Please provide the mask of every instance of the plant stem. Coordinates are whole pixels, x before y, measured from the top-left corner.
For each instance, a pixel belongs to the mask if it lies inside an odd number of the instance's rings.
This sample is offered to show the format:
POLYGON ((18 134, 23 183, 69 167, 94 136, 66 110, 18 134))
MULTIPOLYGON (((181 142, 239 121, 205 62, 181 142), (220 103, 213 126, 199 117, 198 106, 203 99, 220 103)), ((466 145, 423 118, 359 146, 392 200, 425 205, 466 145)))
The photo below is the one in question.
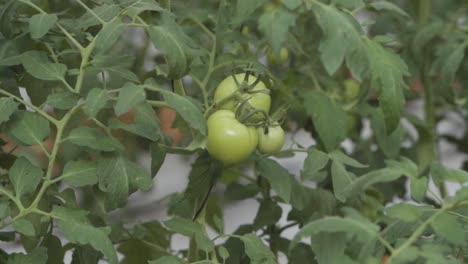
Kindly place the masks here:
POLYGON ((79 71, 80 71, 78 78, 77 76, 77 81, 75 86, 75 90, 78 94, 81 91, 85 73, 85 70, 84 70, 87 65, 92 51, 95 45, 95 42, 96 38, 94 38, 85 49, 81 50, 80 49, 82 59, 81 62, 79 71))

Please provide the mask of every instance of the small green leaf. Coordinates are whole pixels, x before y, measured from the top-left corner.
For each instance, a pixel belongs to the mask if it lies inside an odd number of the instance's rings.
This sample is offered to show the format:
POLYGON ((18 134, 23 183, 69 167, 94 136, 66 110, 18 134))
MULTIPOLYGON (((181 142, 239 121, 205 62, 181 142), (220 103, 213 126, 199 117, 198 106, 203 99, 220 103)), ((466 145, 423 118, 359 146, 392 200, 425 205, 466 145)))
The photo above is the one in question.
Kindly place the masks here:
POLYGON ((95 47, 97 52, 104 52, 111 48, 113 45, 123 33, 126 27, 126 25, 119 19, 114 19, 109 23, 105 24, 99 33, 97 34, 96 39, 96 43, 95 47))
POLYGON ((110 100, 110 98, 106 90, 98 88, 93 88, 88 94, 86 100, 86 101, 83 107, 83 111, 89 116, 91 117, 95 117, 99 112, 101 110, 105 107, 106 103, 110 100))
POLYGON ((153 108, 148 103, 144 102, 135 106, 135 129, 137 134, 145 137, 153 141, 159 140, 161 134, 159 121, 153 108))
POLYGON ((16 111, 18 107, 18 103, 15 102, 13 98, 9 98, 3 97, 1 98, 0 99, 0 124, 9 120, 11 115, 16 111))
POLYGON ((451 181, 457 182, 462 184, 468 182, 468 172, 462 170, 449 168, 437 162, 433 162, 431 166, 431 175, 434 179, 436 182, 451 181))
POLYGON ((279 220, 282 214, 282 210, 280 206, 271 200, 263 200, 261 203, 256 216, 254 220, 253 226, 258 229, 259 229, 265 226, 272 225, 276 224, 279 220))
POLYGON ((292 187, 290 178, 291 176, 288 171, 275 161, 268 159, 262 159, 257 162, 256 169, 259 175, 267 179, 270 183, 272 188, 277 194, 280 197, 286 202, 289 203, 290 200, 292 187))
POLYGON ((218 253, 221 258, 225 261, 229 258, 230 255, 228 250, 223 246, 219 246, 218 249, 218 253))
POLYGON ((342 201, 343 203, 346 199, 346 196, 344 195, 346 188, 352 184, 353 182, 353 178, 349 172, 347 172, 343 164, 339 162, 335 161, 332 162, 331 170, 332 180, 334 193, 338 200, 342 201))
POLYGON ((92 161, 81 160, 79 161, 71 161, 66 164, 60 177, 66 183, 74 187, 82 187, 88 185, 93 185, 97 183, 97 166, 96 162, 92 161))
POLYGON ((96 128, 86 127, 79 127, 72 130, 67 138, 67 140, 76 145, 88 147, 92 149, 103 151, 119 151, 123 149, 123 147, 119 141, 113 137, 105 135, 96 128))
POLYGON ((73 108, 77 103, 79 99, 80 99, 78 95, 70 93, 71 92, 58 92, 60 93, 56 93, 50 94, 47 98, 46 103, 54 107, 55 108, 63 110, 67 110, 73 108))
POLYGON ((160 7, 159 3, 154 0, 138 0, 134 1, 131 1, 127 8, 123 11, 125 15, 127 15, 132 18, 136 16, 145 11, 161 11, 165 10, 161 7, 160 7))
POLYGON ((410 177, 410 183, 411 195, 414 200, 420 202, 422 202, 424 199, 428 189, 428 185, 429 181, 428 177, 422 177, 418 178, 414 177, 410 177))
POLYGON ((420 207, 411 204, 405 203, 400 203, 395 205, 394 205, 385 209, 385 213, 386 212, 388 216, 408 222, 414 222, 418 221, 421 217, 422 215, 422 211, 420 207))
POLYGON ((45 53, 37 51, 29 51, 21 55, 21 61, 27 72, 31 74, 34 77, 38 79, 49 81, 59 80, 63 80, 67 69, 66 65, 58 63, 54 63, 50 62, 45 53))
POLYGON ((320 171, 327 165, 329 160, 329 156, 325 153, 315 148, 309 148, 307 152, 307 156, 304 162, 304 166, 303 168, 302 175, 303 179, 315 181, 319 181, 319 182, 323 180, 324 179, 320 177, 321 174, 317 173, 320 171))
POLYGON ((117 256, 112 244, 108 236, 111 230, 107 227, 103 228, 102 227, 98 228, 92 226, 86 218, 88 212, 84 211, 62 207, 55 207, 51 213, 53 218, 57 220, 58 227, 66 239, 71 242, 83 245, 89 245, 103 254, 111 264, 117 264, 118 262, 117 256))
POLYGON ((120 90, 118 99, 116 104, 114 108, 116 115, 120 115, 127 112, 132 108, 144 101, 146 98, 146 94, 144 88, 141 86, 136 85, 132 83, 128 83, 120 90))
POLYGON ((11 132, 18 140, 27 145, 33 145, 40 144, 49 136, 50 132, 50 126, 48 121, 44 118, 36 113, 26 111, 24 112, 18 113, 18 120, 16 120, 12 126, 11 132))
POLYGON ((245 252, 252 262, 253 263, 276 264, 276 259, 273 254, 266 246, 261 239, 256 236, 252 234, 247 234, 240 238, 244 244, 245 252))
POLYGON ((195 52, 193 48, 193 40, 188 36, 185 33, 179 25, 175 22, 173 17, 164 11, 162 14, 162 21, 156 26, 147 27, 148 33, 155 47, 164 54, 169 68, 168 78, 173 79, 179 79, 187 73, 191 59, 195 52))
POLYGON ((319 136, 327 151, 333 151, 346 137, 346 125, 347 115, 341 107, 335 103, 325 94, 319 91, 314 90, 306 92, 303 96, 305 109, 307 113, 313 120, 319 136), (334 120, 334 122, 330 122, 330 120, 334 120))
POLYGON ((331 159, 334 161, 341 163, 341 164, 356 168, 365 168, 369 166, 362 164, 356 160, 347 155, 341 151, 339 150, 334 150, 328 154, 330 159, 331 159))
POLYGON ((156 176, 164 162, 167 154, 167 149, 160 146, 159 146, 157 142, 155 142, 150 144, 151 162, 151 176, 154 177, 156 176))
POLYGON ((18 232, 24 235, 32 237, 35 236, 36 232, 32 223, 26 219, 23 218, 16 221, 13 224, 14 229, 18 232))
POLYGON ((378 11, 385 10, 391 11, 406 17, 410 16, 406 13, 406 12, 399 7, 397 5, 387 1, 374 1, 376 2, 369 3, 369 5, 378 11))
POLYGON ((115 156, 101 157, 98 162, 97 172, 99 184, 99 188, 106 193, 106 197, 105 204, 107 209, 113 209, 122 207, 126 205, 129 194, 134 192, 137 188, 143 191, 149 191, 152 187, 152 179, 147 171, 142 168, 137 164, 120 155, 113 155, 115 156))
POLYGON ((31 17, 29 25, 29 29, 31 34, 32 39, 38 39, 44 36, 54 25, 57 22, 58 18, 55 14, 50 14, 40 13, 42 14, 37 14, 31 17))
POLYGON ((323 232, 343 232, 347 234, 355 235, 358 240, 363 242, 367 241, 372 238, 377 236, 377 232, 379 231, 379 226, 372 224, 364 224, 357 220, 350 218, 342 218, 333 216, 331 217, 326 217, 316 220, 305 225, 294 237, 291 244, 290 248, 299 242, 303 237, 307 237, 323 232))
POLYGON ((188 97, 178 95, 174 93, 164 92, 164 97, 166 101, 170 107, 177 111, 184 120, 193 128, 199 131, 203 135, 207 136, 207 128, 206 121, 200 108, 196 105, 192 101, 188 99, 188 97))
POLYGON ((16 196, 20 198, 25 194, 29 194, 34 192, 39 184, 43 175, 43 171, 39 168, 35 166, 25 158, 21 157, 22 158, 18 158, 10 169, 9 176, 15 190, 16 196))
POLYGON ((120 13, 120 7, 116 4, 101 4, 103 5, 99 5, 92 9, 93 13, 87 12, 77 21, 77 26, 81 27, 84 31, 85 30, 90 27, 93 26, 101 24, 101 22, 94 16, 97 16, 103 20, 103 21, 108 22, 120 13))

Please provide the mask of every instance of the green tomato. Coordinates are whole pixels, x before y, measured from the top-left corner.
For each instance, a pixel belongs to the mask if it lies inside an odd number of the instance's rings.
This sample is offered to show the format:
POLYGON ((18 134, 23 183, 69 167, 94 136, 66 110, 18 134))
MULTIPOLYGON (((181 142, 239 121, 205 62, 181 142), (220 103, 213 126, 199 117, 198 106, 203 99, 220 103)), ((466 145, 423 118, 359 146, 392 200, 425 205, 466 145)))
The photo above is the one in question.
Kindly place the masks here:
POLYGON ((248 99, 248 103, 255 109, 262 110, 269 112, 271 105, 271 99, 270 95, 257 91, 269 91, 263 82, 259 82, 249 91, 258 93, 249 93, 242 90, 246 87, 255 83, 257 77, 249 75, 248 81, 244 82, 245 73, 241 73, 233 76, 229 76, 222 81, 217 87, 214 95, 214 99, 215 103, 220 103, 220 101, 234 93, 236 93, 241 97, 231 99, 219 106, 222 109, 226 109, 235 112, 239 106, 242 100, 248 99), (239 83, 240 87, 238 87, 235 80, 239 83))
POLYGON ((267 56, 268 64, 271 65, 282 64, 286 62, 288 60, 289 56, 289 50, 283 47, 280 50, 279 59, 277 55, 272 52, 273 51, 268 52, 267 56))
POLYGON ((268 154, 274 154, 280 151, 284 143, 285 135, 284 130, 278 125, 276 126, 272 126, 268 127, 268 133, 266 133, 265 129, 262 127, 257 128, 258 136, 258 148, 261 153, 268 154))
POLYGON ((360 91, 360 83, 353 79, 348 79, 343 82, 345 88, 344 95, 346 99, 347 100, 351 101, 356 99, 359 95, 360 91))
POLYGON ((258 136, 254 127, 248 127, 241 123, 235 118, 235 114, 231 111, 227 110, 219 110, 212 114, 207 121, 208 128, 207 147, 208 152, 215 158, 226 164, 232 164, 241 162, 250 156, 256 148, 258 141, 258 136))

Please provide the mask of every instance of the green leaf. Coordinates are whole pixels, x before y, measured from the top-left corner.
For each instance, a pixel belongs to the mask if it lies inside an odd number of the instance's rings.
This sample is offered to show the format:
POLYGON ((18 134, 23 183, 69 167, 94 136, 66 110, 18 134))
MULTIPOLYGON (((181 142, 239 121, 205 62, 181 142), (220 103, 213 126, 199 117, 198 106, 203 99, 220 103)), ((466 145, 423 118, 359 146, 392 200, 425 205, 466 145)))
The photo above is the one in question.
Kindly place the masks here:
POLYGON ((456 217, 447 213, 442 213, 437 216, 431 223, 431 225, 437 235, 441 237, 454 244, 462 246, 467 244, 466 230, 463 225, 459 222, 458 222, 456 217))
POLYGON ((148 33, 155 47, 164 54, 169 68, 168 78, 173 79, 178 79, 185 75, 189 69, 189 64, 194 53, 192 39, 183 32, 182 28, 175 22, 173 17, 164 11, 162 14, 162 20, 159 25, 155 26, 147 27, 148 33))
POLYGON ((316 257, 318 263, 343 263, 342 259, 344 256, 346 245, 346 233, 342 232, 322 232, 324 233, 319 233, 312 236, 311 245, 316 257))
POLYGON ((136 85, 132 83, 128 83, 120 90, 118 99, 116 104, 114 108, 116 115, 120 115, 127 112, 132 108, 144 101, 146 98, 146 94, 144 88, 141 86, 136 85))
POLYGON ((132 0, 127 2, 130 4, 127 6, 123 12, 126 15, 132 18, 136 16, 145 11, 163 11, 164 9, 160 7, 159 3, 154 0, 132 0))
POLYGON ((254 220, 253 225, 256 229, 259 229, 265 226, 272 225, 276 224, 279 220, 280 219, 282 214, 282 210, 280 206, 271 200, 263 200, 260 204, 257 214, 254 220))
POLYGON ((25 69, 29 73, 34 77, 41 80, 51 81, 58 80, 63 80, 67 69, 66 65, 58 63, 54 63, 50 62, 45 53, 37 51, 29 51, 21 55, 21 61, 25 69))
POLYGON ((199 131, 202 135, 207 136, 207 128, 206 121, 200 108, 191 101, 187 97, 178 95, 174 93, 168 92, 163 92, 164 98, 170 107, 177 111, 184 120, 193 128, 199 131))
POLYGON ((54 107, 55 108, 63 110, 67 110, 73 108, 77 103, 80 98, 78 95, 65 91, 65 92, 54 93, 49 95, 47 98, 46 103, 54 107))
POLYGON ((320 181, 324 180, 324 178, 320 178, 321 174, 317 173, 320 172, 327 165, 329 160, 329 156, 325 153, 313 147, 308 149, 306 160, 305 158, 302 174, 303 179, 308 180, 316 181, 320 182, 320 181))
POLYGON ((409 222, 415 222, 422 218, 422 213, 423 213, 420 207, 411 204, 405 203, 401 203, 394 205, 385 209, 386 214, 391 217, 404 221, 409 222))
POLYGON ((300 0, 283 0, 282 2, 288 9, 293 10, 299 7, 300 5, 301 7, 302 1, 300 0))
POLYGON ((137 164, 128 160, 120 155, 114 155, 116 156, 101 157, 98 162, 97 172, 99 184, 99 188, 106 193, 106 197, 105 204, 107 209, 113 209, 122 207, 126 205, 128 195, 138 189, 145 191, 149 191, 152 187, 152 179, 146 170, 142 168, 137 164))
POLYGON ((256 236, 252 234, 248 234, 241 237, 240 238, 244 244, 245 252, 252 262, 252 263, 277 264, 276 259, 273 254, 266 246, 261 239, 256 236))
POLYGON ((50 132, 50 128, 49 123, 46 119, 41 116, 37 114, 32 112, 25 111, 18 114, 18 120, 16 120, 12 126, 11 133, 22 143, 26 145, 33 145, 40 144, 49 136, 50 132))
POLYGON ((371 74, 371 85, 376 89, 379 94, 380 107, 384 115, 384 120, 387 134, 391 134, 394 130, 398 128, 404 102, 405 101, 403 91, 406 85, 403 79, 404 76, 408 75, 408 69, 404 61, 397 55, 384 48, 377 42, 370 40, 366 40, 367 52, 368 50, 369 67, 372 69, 371 74))
POLYGON ((32 39, 38 39, 44 36, 54 25, 57 22, 58 18, 55 14, 48 14, 40 13, 42 14, 37 14, 31 17, 29 24, 29 28, 31 35, 32 39))
POLYGON ((428 189, 429 178, 427 177, 422 177, 418 178, 414 177, 410 177, 410 185, 411 195, 414 200, 420 202, 422 202, 424 199, 428 189))
POLYGON ((377 2, 373 2, 369 3, 369 7, 370 6, 378 11, 385 10, 391 11, 406 17, 410 16, 407 13, 399 7, 397 5, 387 1, 375 1, 377 2))
POLYGON ((101 30, 96 36, 96 43, 95 48, 97 52, 105 52, 110 49, 119 38, 122 34, 126 28, 126 25, 119 19, 114 19, 109 23, 105 24, 101 30))
POLYGON ((468 172, 462 170, 449 168, 445 166, 438 162, 433 162, 431 166, 431 176, 433 177, 436 182, 451 181, 457 182, 462 184, 468 182, 468 172))
POLYGON ((292 187, 290 178, 291 176, 288 171, 275 161, 270 159, 262 159, 257 161, 256 168, 257 171, 260 176, 266 178, 270 183, 272 188, 277 194, 280 197, 287 203, 289 203, 291 197, 291 193, 292 187))
POLYGON ((333 3, 336 5, 340 6, 349 10, 355 10, 364 7, 364 4, 362 0, 332 0, 332 4, 333 3))
POLYGON ((0 98, 0 124, 9 120, 11 115, 17 110, 19 104, 15 102, 13 98, 9 98, 4 97, 0 98))
POLYGON ((74 187, 81 187, 89 185, 93 185, 97 183, 97 166, 96 162, 92 161, 82 160, 77 161, 70 161, 66 164, 60 177, 66 183, 74 187))
POLYGON ((135 106, 135 129, 137 134, 145 137, 153 141, 159 140, 161 134, 159 121, 155 112, 149 103, 144 102, 135 106))
POLYGON ((248 0, 237 0, 236 8, 235 11, 235 15, 231 23, 235 26, 239 25, 251 16, 256 10, 267 2, 267 0, 252 1, 248 0))
POLYGON ((345 190, 353 183, 353 178, 349 172, 347 172, 343 164, 339 162, 333 160, 331 168, 331 173, 334 193, 337 199, 343 202, 346 200, 345 190))
POLYGON ((214 243, 207 236, 203 230, 202 226, 198 223, 195 223, 188 219, 183 218, 179 217, 175 217, 163 223, 170 229, 175 232, 191 237, 195 239, 199 248, 207 252, 214 250, 214 243))
POLYGON ((15 253, 11 255, 8 259, 8 260, 7 264, 44 264, 48 263, 48 260, 47 249, 43 247, 38 247, 30 252, 26 255, 21 253, 15 253))
POLYGON ((296 15, 286 9, 282 8, 277 8, 267 12, 265 12, 259 17, 258 26, 260 30, 266 37, 269 43, 271 43, 274 54, 280 54, 280 50, 285 41, 288 39, 289 32, 289 28, 295 26, 296 22, 296 15))
POLYGON ((183 263, 179 258, 172 256, 165 256, 158 259, 159 260, 149 261, 148 264, 183 264, 183 263))
POLYGON ((119 151, 123 149, 123 147, 119 141, 113 137, 107 136, 97 129, 89 127, 79 127, 72 130, 69 135, 66 139, 75 145, 88 147, 95 150, 106 151, 119 151))
POLYGON ((404 131, 403 127, 400 124, 392 133, 388 134, 387 131, 383 112, 381 108, 376 108, 371 110, 371 127, 378 143, 385 156, 389 158, 396 158, 399 154, 404 131))
POLYGON ((228 250, 223 246, 219 246, 218 249, 218 253, 221 258, 225 261, 229 258, 230 255, 228 250))
POLYGON ((91 117, 95 117, 99 112, 101 110, 105 107, 106 103, 110 100, 110 98, 106 90, 98 88, 93 88, 88 94, 86 100, 86 101, 83 107, 83 111, 89 116, 91 117))
POLYGON ((311 117, 316 128, 319 136, 327 151, 333 151, 346 137, 346 124, 347 116, 343 109, 338 105, 330 100, 328 96, 322 92, 314 90, 306 92, 303 96, 304 100, 304 106, 308 115, 311 117), (334 122, 330 122, 330 120, 334 120, 334 122))
POLYGON ((100 21, 96 19, 95 15, 101 18, 103 21, 108 22, 120 13, 120 7, 116 4, 102 4, 92 9, 92 10, 94 14, 87 12, 77 21, 77 26, 79 26, 84 30, 85 30, 90 27, 93 26, 101 24, 101 22, 100 21))
POLYGON ((151 164, 151 176, 154 177, 156 176, 164 162, 167 154, 167 149, 160 146, 159 146, 158 142, 154 142, 150 144, 151 164))
POLYGON ((370 239, 377 236, 377 232, 379 231, 379 227, 373 224, 363 223, 361 221, 350 218, 342 218, 333 216, 331 217, 325 217, 314 221, 307 224, 295 235, 293 239, 290 247, 292 247, 299 242, 302 238, 307 237, 324 232, 332 233, 337 232, 343 232, 347 234, 356 236, 357 239, 362 242, 368 241, 370 239))
POLYGON ((342 64, 345 58, 346 57, 354 78, 360 80, 367 62, 365 56, 365 52, 362 51, 362 45, 361 32, 354 26, 352 22, 356 23, 356 21, 352 21, 350 17, 341 12, 335 7, 317 3, 314 10, 317 20, 324 33, 324 37, 321 39, 319 47, 319 52, 321 60, 325 68, 330 75, 334 74, 342 64), (347 43, 347 45, 343 45, 343 43, 347 43))
POLYGON ((226 189, 224 193, 224 195, 225 199, 230 200, 242 200, 256 196, 260 191, 259 187, 255 184, 249 184, 245 185, 237 183, 238 182, 234 182, 230 184, 228 184, 226 189))
POLYGON ((53 218, 57 220, 58 227, 66 239, 71 242, 83 245, 89 245, 103 254, 111 264, 117 264, 118 262, 117 256, 112 244, 112 243, 108 237, 110 231, 108 227, 102 228, 97 228, 91 225, 86 218, 87 212, 85 211, 61 207, 55 207, 51 213, 53 218))
POLYGON ((369 166, 362 164, 356 160, 347 155, 341 151, 339 150, 334 150, 328 154, 329 158, 344 165, 348 165, 348 166, 356 168, 365 168, 369 166))
POLYGON ((16 221, 13 224, 14 229, 18 232, 24 235, 32 237, 36 235, 36 232, 32 223, 26 219, 23 218, 16 221))
POLYGON ((51 234, 48 234, 44 239, 41 244, 41 246, 43 246, 48 249, 47 250, 48 259, 47 262, 49 264, 63 264, 64 256, 64 254, 61 242, 59 238, 51 234))
POLYGON ((191 203, 200 203, 206 195, 212 185, 215 184, 222 174, 223 168, 221 163, 213 159, 206 153, 201 155, 200 155, 192 166, 189 177, 189 182, 186 190, 183 197, 191 203))
POLYGON ((43 171, 39 168, 35 166, 24 157, 18 158, 10 169, 9 176, 15 190, 16 196, 17 197, 21 198, 23 195, 32 193, 36 191, 36 189, 40 182, 43 175, 43 171))

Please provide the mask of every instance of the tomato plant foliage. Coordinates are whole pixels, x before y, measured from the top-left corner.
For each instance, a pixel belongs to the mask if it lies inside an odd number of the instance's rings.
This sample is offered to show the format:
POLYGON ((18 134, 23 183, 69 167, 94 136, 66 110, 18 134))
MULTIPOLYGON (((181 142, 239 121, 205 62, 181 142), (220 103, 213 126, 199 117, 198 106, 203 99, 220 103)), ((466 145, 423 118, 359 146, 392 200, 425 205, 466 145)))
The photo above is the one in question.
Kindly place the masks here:
POLYGON ((452 0, 378 1, 370 0, 217 0, 195 1, 165 0, 3 0, 0 4, 0 263, 60 264, 127 263, 175 264, 180 263, 468 263, 468 179, 466 155, 468 148, 468 61, 465 56, 468 43, 467 2, 452 0), (125 216, 134 209, 128 199, 151 190, 161 177, 172 177, 158 171, 177 155, 193 159, 184 192, 173 192, 164 199, 145 205, 144 212, 163 211, 164 217, 137 212, 132 222, 125 216), (232 220, 224 217, 226 207, 241 200, 255 205, 258 211, 250 216, 251 221, 232 228, 232 220), (446 165, 451 155, 448 150, 465 159, 465 164, 446 165), (173 246, 176 233, 187 238, 187 246, 173 246))

